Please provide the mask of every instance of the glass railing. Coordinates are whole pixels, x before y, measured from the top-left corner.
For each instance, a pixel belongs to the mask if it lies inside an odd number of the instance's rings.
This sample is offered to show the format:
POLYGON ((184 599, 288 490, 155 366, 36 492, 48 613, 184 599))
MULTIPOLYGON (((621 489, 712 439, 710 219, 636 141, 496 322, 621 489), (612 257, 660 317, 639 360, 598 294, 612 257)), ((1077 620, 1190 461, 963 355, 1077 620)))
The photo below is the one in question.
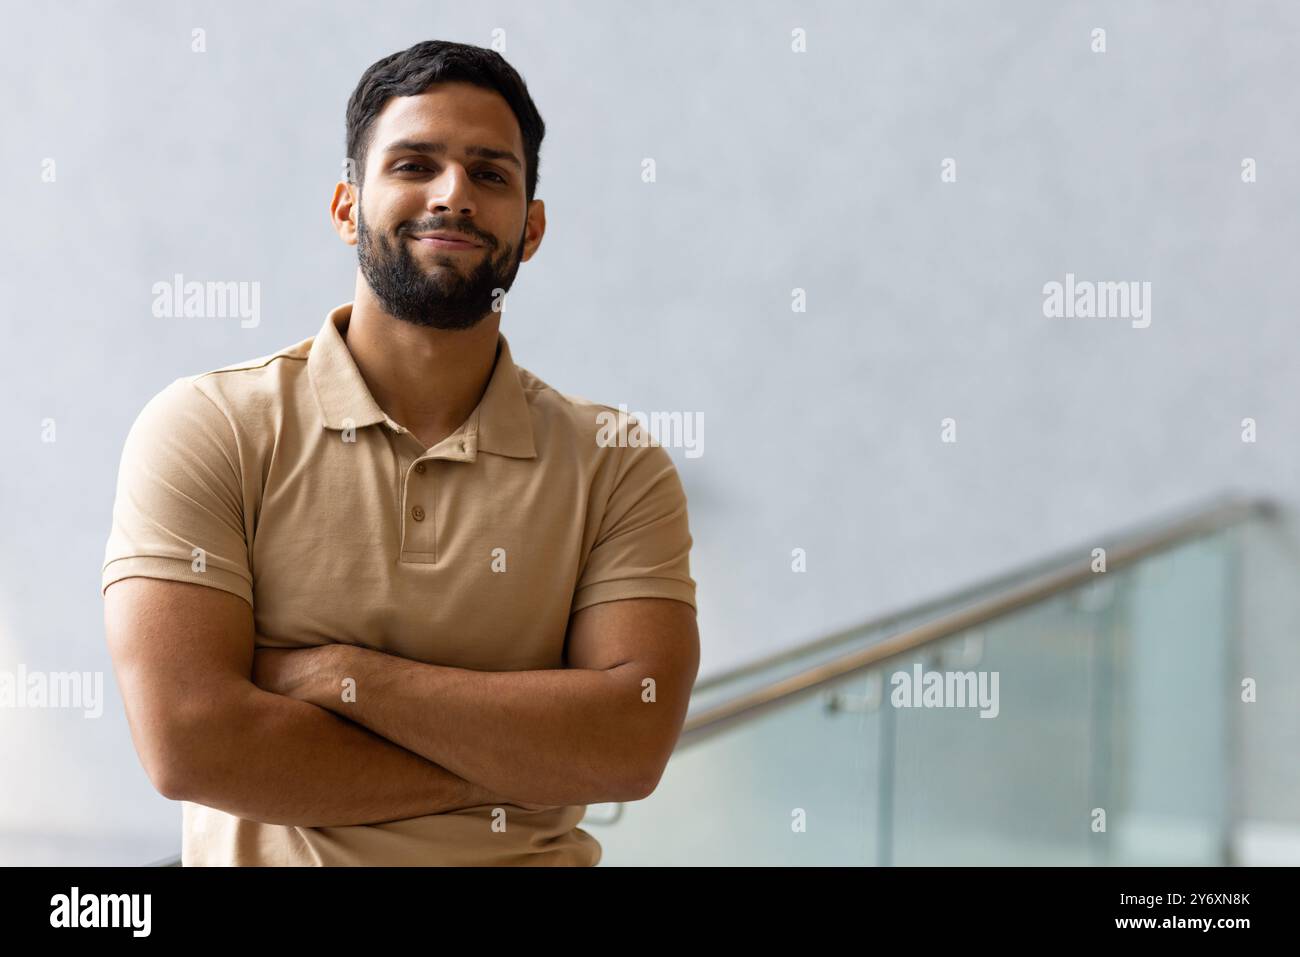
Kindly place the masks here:
MULTIPOLYGON (((1248 636, 1286 656, 1295 645, 1295 562, 1270 508, 1259 503, 1224 501, 1119 537, 1099 541, 912 612, 891 616, 698 686, 681 742, 651 798, 617 807, 593 806, 583 824, 603 845, 602 865, 1210 865, 1235 863, 1233 827, 1244 811, 1241 783, 1250 777, 1296 779, 1286 736, 1295 724, 1297 706, 1274 699, 1270 723, 1252 708, 1243 651, 1248 636), (1245 720, 1255 721, 1264 768, 1250 769, 1239 747, 1245 720), (1243 573, 1257 566, 1274 576, 1243 585, 1243 573)), ((1297 788, 1272 809, 1274 820, 1296 819, 1297 788)), ((1269 692, 1296 699, 1295 683, 1269 692)))

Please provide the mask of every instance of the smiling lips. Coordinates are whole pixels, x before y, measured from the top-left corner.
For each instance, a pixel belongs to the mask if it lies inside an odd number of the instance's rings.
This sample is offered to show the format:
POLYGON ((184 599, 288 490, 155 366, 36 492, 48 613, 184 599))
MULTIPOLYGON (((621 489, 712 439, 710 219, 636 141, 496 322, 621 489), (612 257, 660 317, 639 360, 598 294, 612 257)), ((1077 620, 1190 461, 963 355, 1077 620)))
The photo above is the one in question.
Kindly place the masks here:
POLYGON ((463 234, 446 231, 440 231, 433 233, 416 235, 412 237, 421 244, 430 245, 437 248, 463 250, 479 248, 480 244, 463 234))

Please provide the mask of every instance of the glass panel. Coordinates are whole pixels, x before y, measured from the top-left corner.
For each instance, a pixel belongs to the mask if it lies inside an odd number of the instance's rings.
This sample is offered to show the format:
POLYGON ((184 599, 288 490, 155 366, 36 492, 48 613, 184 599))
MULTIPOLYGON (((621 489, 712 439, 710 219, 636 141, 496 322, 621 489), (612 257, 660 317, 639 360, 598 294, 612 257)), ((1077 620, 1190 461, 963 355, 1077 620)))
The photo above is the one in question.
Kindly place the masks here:
POLYGON ((1242 639, 1232 647, 1229 707, 1239 717, 1230 750, 1234 758, 1231 847, 1233 864, 1264 866, 1300 866, 1300 694, 1296 693, 1300 672, 1300 529, 1294 528, 1294 515, 1281 521, 1252 523, 1242 528, 1243 561, 1239 574, 1238 628, 1242 639))
POLYGON ((613 825, 601 826, 593 820, 608 813, 606 806, 592 810, 581 825, 603 844, 602 865, 861 865, 875 862, 877 851, 880 719, 880 681, 858 673, 678 751, 670 762, 652 799, 623 805, 623 814, 613 825))
MULTIPOLYGON (((891 670, 897 697, 891 697, 896 732, 895 811, 892 863, 904 865, 1041 864, 1087 864, 1093 772, 1093 735, 1090 701, 1094 693, 1098 628, 1104 616, 1068 593, 936 644, 925 654, 901 660, 891 670), (897 694, 919 684, 927 686, 920 701, 897 694)), ((1098 603, 1098 592, 1091 591, 1088 600, 1098 603)))
MULTIPOLYGON (((970 629, 876 664, 679 749, 651 800, 628 804, 615 824, 583 823, 606 848, 601 864, 1054 864, 1223 864, 1228 858, 1233 785, 1229 756, 1239 709, 1233 638, 1239 627, 1239 533, 1235 530, 1196 539, 970 629)), ((918 618, 865 630, 711 684, 692 699, 691 714, 921 623, 918 618)), ((926 620, 959 606, 925 608, 926 620)))
POLYGON ((1214 865, 1227 863, 1227 815, 1231 776, 1228 755, 1231 688, 1227 667, 1234 631, 1232 596, 1234 542, 1230 535, 1202 539, 1140 563, 1127 575, 1115 633, 1114 706, 1110 738, 1116 743, 1110 762, 1113 776, 1106 845, 1110 864, 1122 865, 1214 865))

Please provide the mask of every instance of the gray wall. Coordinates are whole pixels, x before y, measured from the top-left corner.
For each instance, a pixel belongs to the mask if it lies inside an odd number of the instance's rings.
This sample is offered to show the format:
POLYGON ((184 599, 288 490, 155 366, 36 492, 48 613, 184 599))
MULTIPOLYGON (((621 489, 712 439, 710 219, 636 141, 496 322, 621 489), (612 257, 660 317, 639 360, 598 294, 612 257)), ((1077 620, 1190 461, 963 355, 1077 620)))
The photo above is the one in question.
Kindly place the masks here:
POLYGON ((1300 424, 1296 387, 1298 8, 1280 3, 1024 3, 424 4, 112 3, 8 4, 0 37, 1 157, 10 220, 0 239, 5 348, 0 351, 0 401, 12 428, 0 477, 0 667, 104 671, 108 700, 97 722, 54 711, 0 711, 0 831, 40 827, 48 846, 0 841, 9 858, 135 860, 175 848, 179 813, 153 792, 133 755, 104 644, 99 578, 122 439, 143 403, 172 379, 271 352, 316 332, 327 309, 352 297, 356 255, 330 231, 326 207, 343 155, 343 105, 362 70, 376 59, 426 37, 488 44, 499 27, 548 124, 540 175, 550 228, 539 255, 522 269, 502 325, 518 361, 561 390, 636 409, 702 412, 704 456, 676 456, 690 499, 705 674, 957 586, 1232 486, 1296 501, 1300 424), (154 318, 151 286, 173 277, 261 282, 261 323, 154 318), (1042 286, 1070 272, 1082 279, 1150 281, 1152 322, 1044 318, 1042 286), (957 443, 940 442, 942 418, 957 419, 957 443), (791 573, 792 548, 807 549, 808 572, 791 573), (1257 419, 1258 442, 1241 442, 1240 420, 1257 419), (1092 28, 1107 29, 1107 52, 1090 51, 1092 28), (1242 158, 1258 161, 1258 182, 1242 183, 1242 158), (206 29, 207 53, 191 53, 192 28, 206 29), (943 158, 957 160, 957 182, 940 182, 943 158), (790 51, 795 27, 807 29, 807 53, 790 51), (806 289, 808 312, 791 311, 793 288, 806 289), (656 159, 657 182, 641 182, 644 157, 656 159), (56 182, 41 182, 44 159, 56 160, 56 182), (57 442, 42 442, 44 419, 55 419, 57 442))

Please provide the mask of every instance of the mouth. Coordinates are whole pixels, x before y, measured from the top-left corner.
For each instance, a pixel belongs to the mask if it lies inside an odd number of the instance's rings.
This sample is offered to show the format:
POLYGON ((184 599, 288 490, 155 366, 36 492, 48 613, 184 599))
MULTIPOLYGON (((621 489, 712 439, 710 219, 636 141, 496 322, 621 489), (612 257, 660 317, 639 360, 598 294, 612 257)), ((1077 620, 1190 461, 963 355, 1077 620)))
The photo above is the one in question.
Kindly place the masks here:
POLYGON ((470 250, 480 248, 481 244, 459 234, 447 233, 414 235, 411 238, 420 244, 446 250, 470 250))

